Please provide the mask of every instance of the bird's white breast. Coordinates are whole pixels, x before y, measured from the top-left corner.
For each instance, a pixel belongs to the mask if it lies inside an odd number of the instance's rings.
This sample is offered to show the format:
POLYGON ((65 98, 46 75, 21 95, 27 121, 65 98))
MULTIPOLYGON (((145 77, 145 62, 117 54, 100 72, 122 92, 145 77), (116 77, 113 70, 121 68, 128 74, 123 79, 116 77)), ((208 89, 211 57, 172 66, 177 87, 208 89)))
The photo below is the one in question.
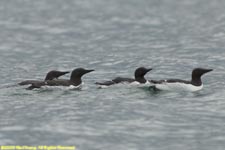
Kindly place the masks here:
POLYGON ((191 84, 179 83, 180 82, 171 83, 166 82, 159 84, 155 84, 155 87, 160 90, 173 91, 189 91, 193 92, 201 90, 203 88, 203 84, 200 86, 195 86, 191 84))

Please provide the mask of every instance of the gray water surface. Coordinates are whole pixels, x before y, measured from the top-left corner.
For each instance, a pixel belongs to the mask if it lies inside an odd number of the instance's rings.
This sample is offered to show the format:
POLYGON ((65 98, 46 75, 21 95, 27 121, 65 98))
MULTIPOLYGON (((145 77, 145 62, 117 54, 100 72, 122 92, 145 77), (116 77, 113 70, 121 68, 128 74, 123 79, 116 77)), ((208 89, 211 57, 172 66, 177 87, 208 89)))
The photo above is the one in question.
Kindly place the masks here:
MULTIPOLYGON (((0 145, 74 145, 79 150, 186 150, 224 150, 225 146, 225 36, 225 2, 220 0, 101 0, 0 0, 0 62, 1 66, 0 81, 0 145), (117 76, 132 77, 135 69, 140 66, 153 67, 152 71, 145 76, 149 79, 177 78, 190 79, 192 69, 196 67, 211 68, 215 70, 203 76, 204 87, 202 91, 195 93, 186 93, 166 92, 154 93, 145 88, 124 85, 111 87, 106 89, 99 89, 93 84, 96 82, 111 79, 117 76), (48 70, 72 70, 78 67, 83 67, 97 70, 83 77, 84 84, 82 90, 70 90, 63 88, 38 89, 30 91, 24 89, 27 87, 7 87, 26 79, 43 79, 48 70)), ((68 74, 63 78, 69 78, 68 74)))

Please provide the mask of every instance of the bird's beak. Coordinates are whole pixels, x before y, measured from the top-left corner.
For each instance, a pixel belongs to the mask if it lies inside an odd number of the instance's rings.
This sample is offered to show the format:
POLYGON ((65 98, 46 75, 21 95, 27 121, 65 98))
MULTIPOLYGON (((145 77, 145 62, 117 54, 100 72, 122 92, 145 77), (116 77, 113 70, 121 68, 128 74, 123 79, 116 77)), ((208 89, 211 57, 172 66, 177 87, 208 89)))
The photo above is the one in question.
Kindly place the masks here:
POLYGON ((92 70, 86 70, 85 74, 86 73, 90 73, 88 72, 96 71, 94 70, 90 69, 92 70))
POLYGON ((153 68, 149 68, 148 70, 147 68, 147 72, 151 71, 152 69, 153 68))
POLYGON ((63 71, 65 72, 60 72, 63 74, 67 74, 71 72, 68 71, 63 71))
POLYGON ((213 69, 205 69, 205 73, 213 71, 213 69))

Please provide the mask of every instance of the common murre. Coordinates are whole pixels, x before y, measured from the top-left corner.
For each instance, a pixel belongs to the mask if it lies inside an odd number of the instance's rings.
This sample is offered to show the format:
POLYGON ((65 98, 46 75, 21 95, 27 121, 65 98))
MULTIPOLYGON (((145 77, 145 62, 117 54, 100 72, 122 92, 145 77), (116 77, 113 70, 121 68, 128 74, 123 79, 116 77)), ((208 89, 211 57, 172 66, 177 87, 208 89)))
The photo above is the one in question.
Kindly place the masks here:
POLYGON ((76 68, 78 69, 74 69, 71 74, 70 79, 66 79, 50 80, 44 81, 36 83, 34 83, 29 87, 26 89, 32 90, 30 89, 39 88, 43 86, 75 86, 77 87, 81 85, 82 83, 82 79, 81 79, 83 75, 93 71, 95 70, 87 70, 83 68, 76 68))
POLYGON ((146 73, 147 73, 153 69, 151 68, 140 67, 136 69, 134 74, 135 78, 131 78, 117 77, 112 80, 103 82, 96 82, 95 84, 102 86, 108 86, 120 83, 129 83, 136 82, 142 84, 149 82, 145 79, 144 75, 145 77, 146 73))
POLYGON ((152 87, 156 90, 176 91, 189 91, 193 92, 201 90, 203 88, 203 84, 201 80, 201 76, 206 73, 212 71, 213 69, 195 68, 192 72, 192 79, 190 81, 178 79, 158 80, 160 81, 152 80, 150 80, 150 83, 154 84, 153 86, 149 86, 152 87))
MULTIPOLYGON (((52 70, 48 72, 44 80, 45 81, 57 79, 61 76, 69 73, 69 71, 62 71, 52 70)), ((17 84, 22 85, 35 84, 36 83, 43 82, 43 80, 27 80, 23 81, 17 84)))

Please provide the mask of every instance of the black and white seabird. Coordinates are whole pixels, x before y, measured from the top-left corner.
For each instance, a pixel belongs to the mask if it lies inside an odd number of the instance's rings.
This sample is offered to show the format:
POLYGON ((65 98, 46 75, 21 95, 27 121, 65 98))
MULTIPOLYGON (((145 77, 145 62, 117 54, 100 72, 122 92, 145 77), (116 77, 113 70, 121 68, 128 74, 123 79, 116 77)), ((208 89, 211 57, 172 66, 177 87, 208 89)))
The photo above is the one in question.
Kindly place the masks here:
POLYGON ((145 78, 144 76, 147 75, 145 74, 152 70, 152 68, 151 68, 140 67, 136 69, 134 74, 135 78, 131 78, 117 77, 112 80, 103 82, 96 82, 97 85, 104 86, 108 86, 120 83, 131 83, 136 82, 140 84, 144 84, 148 82, 145 78))
MULTIPOLYGON (((62 76, 69 73, 68 71, 63 71, 51 70, 53 71, 49 71, 46 76, 44 80, 45 81, 57 79, 61 76, 62 76)), ((17 84, 22 85, 35 84, 36 83, 43 82, 43 80, 27 80, 23 81, 17 84)))
POLYGON ((152 80, 149 81, 155 85, 151 86, 150 86, 157 90, 175 91, 190 91, 192 92, 201 90, 203 88, 203 84, 201 80, 201 76, 206 73, 212 71, 213 69, 195 68, 192 72, 192 79, 190 81, 177 79, 159 80, 160 81, 152 80))
POLYGON ((39 88, 43 86, 72 86, 79 87, 82 83, 82 79, 81 79, 83 75, 93 71, 95 70, 89 70, 82 68, 76 68, 78 69, 74 69, 71 74, 70 79, 66 79, 50 80, 44 81, 36 83, 34 83, 29 87, 27 88, 30 89, 39 88))

